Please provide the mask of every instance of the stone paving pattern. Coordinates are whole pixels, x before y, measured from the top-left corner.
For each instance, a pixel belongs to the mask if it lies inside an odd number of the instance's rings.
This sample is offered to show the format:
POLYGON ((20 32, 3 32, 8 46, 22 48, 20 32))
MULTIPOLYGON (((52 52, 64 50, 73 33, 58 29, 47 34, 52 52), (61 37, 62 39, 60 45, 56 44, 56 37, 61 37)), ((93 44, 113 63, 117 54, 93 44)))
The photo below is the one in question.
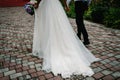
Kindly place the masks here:
MULTIPOLYGON (((0 8, 0 80, 120 80, 120 30, 117 30, 106 28, 102 25, 86 21, 85 20, 85 24, 89 34, 91 44, 88 46, 87 47, 96 57, 101 58, 101 61, 93 63, 91 66, 95 73, 92 77, 84 77, 80 75, 74 75, 69 78, 64 79, 60 76, 62 75, 55 76, 52 72, 49 72, 49 73, 42 70, 41 69, 43 60, 32 56, 31 52, 32 52, 33 29, 34 20, 34 16, 31 16, 26 13, 22 7, 7 7, 5 8, 0 8)), ((75 21, 74 19, 70 19, 70 21, 75 31, 77 30, 76 26, 75 21)))

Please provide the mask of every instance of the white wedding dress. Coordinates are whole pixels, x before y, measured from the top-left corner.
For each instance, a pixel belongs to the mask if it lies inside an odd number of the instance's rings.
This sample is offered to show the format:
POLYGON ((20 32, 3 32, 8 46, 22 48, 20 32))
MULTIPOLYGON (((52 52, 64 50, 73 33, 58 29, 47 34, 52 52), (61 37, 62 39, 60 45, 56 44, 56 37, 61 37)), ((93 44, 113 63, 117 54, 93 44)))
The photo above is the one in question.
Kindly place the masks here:
POLYGON ((71 25, 59 0, 42 0, 39 5, 39 8, 35 10, 35 24, 34 29, 33 48, 33 55, 34 55, 40 58, 43 58, 43 70, 50 71, 52 71, 55 75, 60 74, 65 78, 66 77, 70 77, 70 75, 75 74, 81 74, 85 76, 90 76, 94 74, 94 73, 90 67, 89 67, 91 63, 98 60, 98 59, 94 57, 92 53, 85 47, 76 35, 71 25))

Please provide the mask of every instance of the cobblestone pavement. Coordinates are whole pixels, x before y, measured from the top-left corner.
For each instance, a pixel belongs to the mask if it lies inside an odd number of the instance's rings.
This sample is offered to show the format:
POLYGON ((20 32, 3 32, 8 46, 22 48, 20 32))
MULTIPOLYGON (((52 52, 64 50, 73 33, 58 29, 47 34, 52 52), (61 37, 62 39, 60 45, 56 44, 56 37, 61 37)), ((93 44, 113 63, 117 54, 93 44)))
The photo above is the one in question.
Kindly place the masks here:
MULTIPOLYGON (((31 54, 32 50, 31 51, 32 46, 33 32, 33 28, 34 16, 31 16, 26 13, 22 7, 10 7, 8 8, 0 8, 0 80, 63 80, 63 79, 60 75, 56 76, 51 72, 48 73, 42 70, 41 69, 43 60, 32 56, 31 54)), ((67 78, 64 80, 120 80, 120 35, 120 31, 106 28, 102 25, 85 21, 85 24, 87 28, 89 35, 91 44, 88 46, 87 47, 95 56, 102 59, 101 61, 93 63, 91 66, 95 73, 92 77, 83 77, 80 75, 74 75, 70 77, 72 78, 67 78)), ((76 27, 74 19, 70 19, 70 21, 73 26, 76 32, 76 27)))

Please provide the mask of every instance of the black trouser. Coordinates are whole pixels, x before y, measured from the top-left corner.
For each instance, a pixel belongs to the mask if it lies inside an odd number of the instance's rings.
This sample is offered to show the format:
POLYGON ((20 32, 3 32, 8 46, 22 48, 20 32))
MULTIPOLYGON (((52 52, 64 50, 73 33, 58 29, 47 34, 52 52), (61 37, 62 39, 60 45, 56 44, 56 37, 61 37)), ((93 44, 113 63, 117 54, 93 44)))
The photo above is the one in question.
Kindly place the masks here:
POLYGON ((78 27, 77 31, 78 29, 78 34, 77 34, 80 39, 81 39, 81 32, 83 35, 84 42, 89 42, 88 35, 88 34, 85 27, 83 17, 85 10, 86 6, 87 8, 87 4, 86 4, 82 1, 75 1, 75 7, 76 19, 77 29, 78 27))

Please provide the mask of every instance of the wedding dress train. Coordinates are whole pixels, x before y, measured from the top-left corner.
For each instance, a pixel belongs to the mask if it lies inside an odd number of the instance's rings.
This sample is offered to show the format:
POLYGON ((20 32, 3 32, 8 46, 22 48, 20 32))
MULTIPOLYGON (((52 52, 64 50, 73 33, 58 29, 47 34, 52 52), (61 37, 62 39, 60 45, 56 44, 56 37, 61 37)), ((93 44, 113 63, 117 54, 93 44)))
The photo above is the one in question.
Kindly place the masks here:
POLYGON ((41 0, 40 5, 39 3, 39 8, 35 10, 35 22, 34 29, 33 48, 33 55, 34 55, 40 58, 43 58, 43 70, 50 71, 52 71, 55 75, 60 74, 64 77, 68 77, 73 74, 81 74, 85 76, 90 76, 94 74, 94 73, 90 67, 89 67, 91 63, 98 60, 98 59, 94 57, 94 56, 83 44, 76 35, 71 25, 59 0, 41 0))

